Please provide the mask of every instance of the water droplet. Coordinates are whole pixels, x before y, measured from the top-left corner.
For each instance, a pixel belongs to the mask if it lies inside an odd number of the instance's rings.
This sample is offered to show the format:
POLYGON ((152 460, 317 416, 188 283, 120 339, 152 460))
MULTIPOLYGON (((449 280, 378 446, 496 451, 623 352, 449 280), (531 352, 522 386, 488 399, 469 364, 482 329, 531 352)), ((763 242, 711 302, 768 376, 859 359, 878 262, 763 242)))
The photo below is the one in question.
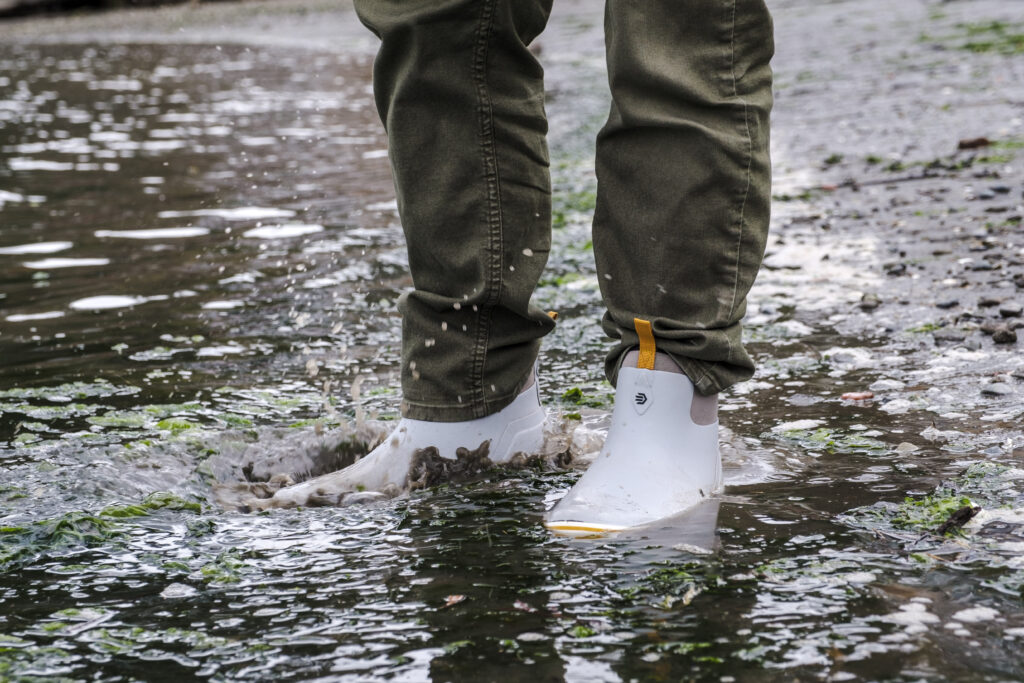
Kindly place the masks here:
POLYGON ((526 248, 522 251, 523 255, 524 255, 528 257, 532 257, 534 253, 530 248, 526 248))

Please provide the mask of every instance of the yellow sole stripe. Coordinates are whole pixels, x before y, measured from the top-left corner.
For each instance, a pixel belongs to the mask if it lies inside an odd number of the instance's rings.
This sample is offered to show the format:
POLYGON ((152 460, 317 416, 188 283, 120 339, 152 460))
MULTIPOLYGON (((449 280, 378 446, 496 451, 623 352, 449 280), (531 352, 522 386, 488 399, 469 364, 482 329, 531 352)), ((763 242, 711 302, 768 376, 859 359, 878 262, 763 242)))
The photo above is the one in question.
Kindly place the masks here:
POLYGON ((601 533, 619 531, 626 529, 627 527, 612 525, 601 526, 563 523, 546 523, 547 528, 556 531, 574 531, 596 533, 601 533))

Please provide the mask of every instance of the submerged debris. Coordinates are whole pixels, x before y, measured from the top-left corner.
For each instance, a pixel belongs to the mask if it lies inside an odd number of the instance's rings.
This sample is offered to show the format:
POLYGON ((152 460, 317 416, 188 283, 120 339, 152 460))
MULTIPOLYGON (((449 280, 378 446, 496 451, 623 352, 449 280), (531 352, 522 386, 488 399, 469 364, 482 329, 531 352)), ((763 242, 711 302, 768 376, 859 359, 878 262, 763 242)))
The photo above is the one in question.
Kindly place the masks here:
POLYGON ((1024 471, 1005 464, 982 461, 971 465, 957 478, 944 482, 928 495, 905 498, 902 503, 882 502, 852 510, 841 517, 843 522, 853 527, 872 531, 881 536, 902 542, 909 553, 941 553, 983 560, 991 566, 999 566, 1018 554, 1016 541, 1005 546, 1000 543, 992 544, 987 525, 996 519, 1004 528, 1000 532, 1004 537, 1008 531, 1013 538, 1024 532, 1024 515, 1019 521, 1015 511, 1024 509, 1024 498, 1018 489, 1024 478, 1024 471), (1014 514, 988 518, 988 510, 1004 510, 1014 514), (946 537, 954 534, 958 536, 957 545, 949 546, 946 537))
POLYGON ((966 505, 959 508, 950 514, 949 518, 934 531, 938 535, 945 535, 951 531, 960 528, 980 512, 981 508, 973 505, 966 505))

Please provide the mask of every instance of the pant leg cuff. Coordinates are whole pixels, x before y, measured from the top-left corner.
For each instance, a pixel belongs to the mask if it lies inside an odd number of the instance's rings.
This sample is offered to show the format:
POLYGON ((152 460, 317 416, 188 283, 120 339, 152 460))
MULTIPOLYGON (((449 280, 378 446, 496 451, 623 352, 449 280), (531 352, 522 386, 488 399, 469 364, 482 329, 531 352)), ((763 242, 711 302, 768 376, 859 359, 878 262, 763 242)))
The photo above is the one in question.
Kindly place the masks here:
POLYGON ((433 402, 421 402, 411 399, 403 399, 400 407, 402 416, 411 419, 434 422, 460 422, 483 418, 498 412, 510 404, 518 397, 521 387, 517 387, 513 393, 487 400, 481 404, 466 403, 446 404, 441 404, 433 402))
MULTIPOLYGON (((686 376, 690 379, 698 393, 705 396, 718 393, 739 382, 749 378, 749 373, 745 376, 738 376, 734 368, 725 369, 724 364, 704 361, 676 354, 666 350, 658 349, 659 353, 664 353, 672 358, 686 376)), ((626 356, 629 351, 637 347, 624 347, 614 363, 612 374, 608 379, 614 386, 617 382, 617 377, 626 356)))

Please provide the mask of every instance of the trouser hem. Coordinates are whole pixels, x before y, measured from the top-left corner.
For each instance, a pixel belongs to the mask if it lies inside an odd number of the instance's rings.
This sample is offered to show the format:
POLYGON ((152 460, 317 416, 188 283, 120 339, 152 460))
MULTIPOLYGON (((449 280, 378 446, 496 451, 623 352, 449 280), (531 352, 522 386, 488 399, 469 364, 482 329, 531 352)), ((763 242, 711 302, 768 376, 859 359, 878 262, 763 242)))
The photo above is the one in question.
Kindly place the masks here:
POLYGON ((462 422, 482 418, 498 412, 508 406, 519 396, 524 381, 510 394, 476 403, 471 402, 451 404, 403 399, 401 406, 402 417, 418 420, 436 422, 462 422))
MULTIPOLYGON (((740 382, 748 380, 753 375, 753 370, 745 371, 739 371, 734 367, 723 364, 700 360, 688 357, 659 347, 658 352, 664 353, 672 358, 682 371, 692 382, 698 394, 705 396, 719 393, 740 382)), ((617 377, 628 352, 639 347, 633 346, 623 346, 615 360, 606 365, 612 369, 608 378, 614 387, 617 383, 617 377)))

